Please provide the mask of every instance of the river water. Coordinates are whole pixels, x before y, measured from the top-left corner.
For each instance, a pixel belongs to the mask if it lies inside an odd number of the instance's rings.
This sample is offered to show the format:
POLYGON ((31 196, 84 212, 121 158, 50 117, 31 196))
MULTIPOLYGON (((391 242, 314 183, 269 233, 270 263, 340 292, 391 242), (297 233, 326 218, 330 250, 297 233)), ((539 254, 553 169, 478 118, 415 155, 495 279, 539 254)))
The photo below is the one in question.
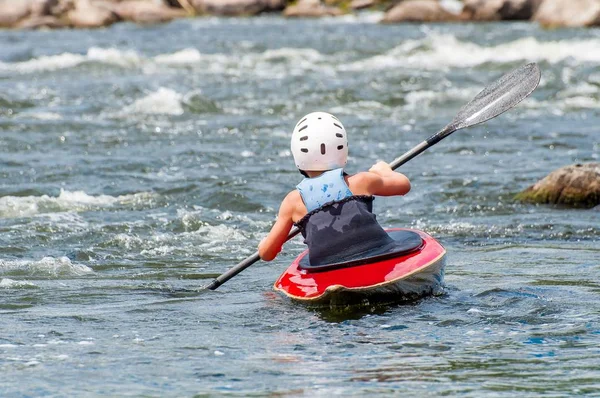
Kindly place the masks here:
POLYGON ((378 25, 378 13, 311 21, 263 17, 248 19, 191 19, 150 27, 122 24, 98 31, 0 32, 0 395, 4 397, 43 396, 299 396, 400 394, 408 396, 561 396, 600 393, 600 211, 517 204, 512 196, 556 168, 577 162, 599 161, 600 151, 600 30, 543 30, 532 24, 378 25), (289 243, 274 262, 256 264, 214 292, 199 295, 192 292, 252 253, 273 222, 280 201, 301 178, 290 159, 289 136, 296 121, 304 114, 319 109, 337 114, 350 133, 349 172, 364 170, 379 159, 391 161, 448 123, 460 107, 501 74, 532 60, 542 68, 541 87, 520 106, 484 125, 456 133, 401 168, 414 185, 407 197, 378 199, 374 207, 382 225, 415 227, 434 235, 449 251, 443 294, 411 303, 343 313, 303 308, 272 292, 272 283, 304 246, 299 239, 289 243))

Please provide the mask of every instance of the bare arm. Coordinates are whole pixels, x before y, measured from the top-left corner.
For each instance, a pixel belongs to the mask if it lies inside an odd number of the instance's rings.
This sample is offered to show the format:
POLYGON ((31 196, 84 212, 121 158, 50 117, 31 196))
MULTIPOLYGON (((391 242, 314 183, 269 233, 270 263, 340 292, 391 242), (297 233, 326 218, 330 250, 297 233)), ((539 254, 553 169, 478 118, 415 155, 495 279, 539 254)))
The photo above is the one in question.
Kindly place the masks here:
POLYGON ((363 183, 369 194, 383 196, 389 196, 404 195, 410 191, 411 187, 409 179, 403 174, 393 171, 387 162, 378 162, 366 173, 360 173, 363 183))
POLYGON ((286 241, 289 233, 293 225, 292 217, 294 208, 292 201, 290 198, 291 194, 288 194, 282 203, 278 213, 278 217, 270 232, 260 243, 258 247, 259 254, 262 260, 269 261, 273 260, 281 250, 283 245, 286 241))

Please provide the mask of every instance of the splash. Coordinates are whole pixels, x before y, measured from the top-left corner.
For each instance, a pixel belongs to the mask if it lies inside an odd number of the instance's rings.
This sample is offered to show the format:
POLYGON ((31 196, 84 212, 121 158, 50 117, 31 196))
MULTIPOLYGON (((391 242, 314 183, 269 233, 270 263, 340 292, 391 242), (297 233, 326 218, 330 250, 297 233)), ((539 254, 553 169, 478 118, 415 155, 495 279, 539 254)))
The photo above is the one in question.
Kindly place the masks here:
POLYGON ((44 213, 73 212, 83 211, 95 208, 103 208, 113 206, 117 204, 137 203, 148 198, 152 194, 146 193, 141 193, 117 196, 103 195, 92 196, 82 191, 67 191, 61 189, 60 193, 58 197, 52 197, 47 195, 18 197, 19 196, 6 196, 0 198, 0 219, 5 218, 10 218, 29 217, 44 213))
POLYGON ((54 55, 42 56, 25 61, 12 63, 6 63, 0 62, 0 71, 14 71, 22 73, 33 73, 43 71, 52 71, 72 68, 88 62, 96 62, 123 67, 132 67, 140 65, 144 62, 144 58, 132 50, 121 50, 114 48, 108 48, 90 47, 86 54, 65 53, 54 55))
POLYGON ((153 92, 142 98, 137 100, 132 104, 124 109, 124 114, 137 114, 139 113, 146 114, 182 115, 184 113, 183 104, 183 96, 175 91, 167 88, 161 87, 157 91, 153 92))
POLYGON ((385 53, 340 66, 341 70, 355 71, 367 69, 382 69, 416 67, 432 70, 437 70, 452 67, 464 68, 477 66, 487 63, 509 63, 521 61, 545 61, 553 63, 569 60, 580 62, 600 63, 600 52, 595 50, 600 47, 600 39, 551 41, 539 41, 535 38, 531 37, 522 38, 514 41, 486 47, 470 42, 461 41, 452 35, 432 34, 423 39, 408 40, 385 53))
POLYGON ((12 260, 0 260, 0 274, 9 275, 16 275, 43 276, 48 277, 81 276, 93 273, 92 269, 82 264, 72 263, 70 259, 66 257, 45 257, 40 260, 28 260, 24 259, 12 260))
POLYGON ((0 278, 0 289, 28 289, 37 288, 37 285, 34 284, 30 282, 24 281, 19 281, 7 278, 0 278))

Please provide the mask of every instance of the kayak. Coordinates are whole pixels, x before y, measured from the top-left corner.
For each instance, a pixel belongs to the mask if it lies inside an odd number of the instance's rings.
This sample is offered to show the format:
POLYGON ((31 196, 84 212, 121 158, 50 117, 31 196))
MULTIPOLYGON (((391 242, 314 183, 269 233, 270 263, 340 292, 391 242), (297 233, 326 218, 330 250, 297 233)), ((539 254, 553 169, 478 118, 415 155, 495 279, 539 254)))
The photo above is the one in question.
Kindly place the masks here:
POLYGON ((440 290, 443 282, 446 254, 444 247, 431 236, 421 231, 401 228, 385 230, 391 238, 398 243, 396 249, 390 252, 372 251, 350 261, 311 268, 308 258, 308 249, 299 255, 274 284, 274 289, 289 297, 294 301, 317 306, 336 306, 390 302, 411 301, 435 293, 440 290))

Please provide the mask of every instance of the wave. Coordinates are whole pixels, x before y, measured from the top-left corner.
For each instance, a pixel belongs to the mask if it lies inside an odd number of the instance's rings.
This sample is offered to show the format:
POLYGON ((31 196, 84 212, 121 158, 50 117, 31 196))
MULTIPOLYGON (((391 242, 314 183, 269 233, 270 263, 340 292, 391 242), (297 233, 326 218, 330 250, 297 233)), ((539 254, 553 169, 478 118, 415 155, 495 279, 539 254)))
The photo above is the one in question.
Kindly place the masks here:
POLYGON ((13 280, 8 278, 0 278, 0 289, 30 289, 37 288, 38 286, 30 282, 13 280))
POLYGON ((198 91, 193 91, 184 95, 174 90, 165 87, 161 87, 157 90, 149 93, 145 96, 136 100, 115 115, 118 117, 129 117, 139 115, 171 115, 175 116, 184 114, 186 112, 197 114, 212 113, 217 113, 221 111, 221 107, 215 102, 204 96, 198 91))
POLYGON ((385 53, 340 66, 340 70, 353 71, 368 69, 385 69, 409 67, 416 67, 434 70, 450 67, 464 68, 477 66, 487 63, 510 63, 520 61, 546 61, 550 63, 556 63, 570 59, 580 62, 600 63, 600 52, 595 50, 600 47, 600 39, 549 41, 539 41, 535 38, 528 37, 509 42, 487 47, 470 42, 461 41, 452 35, 445 35, 431 34, 427 38, 406 41, 385 53))
MULTIPOLYGON (((81 276, 93 273, 92 269, 82 264, 72 263, 70 259, 66 257, 61 257, 57 258, 51 257, 45 257, 40 260, 29 260, 25 259, 9 260, 0 260, 0 274, 7 275, 23 275, 51 277, 64 276, 81 276)), ((10 285, 12 282, 5 282, 10 285)))
POLYGON ((121 50, 113 48, 108 48, 90 47, 86 54, 63 53, 57 55, 43 56, 20 62, 10 63, 0 62, 0 71, 16 71, 22 73, 31 73, 43 71, 51 71, 72 68, 87 62, 98 62, 123 67, 128 67, 140 65, 143 61, 143 57, 133 50, 121 50))
POLYGON ((126 107, 123 112, 127 115, 140 113, 145 114, 155 114, 180 115, 184 113, 183 104, 182 102, 183 96, 172 89, 161 87, 157 91, 153 92, 142 98, 137 100, 132 104, 126 107))
POLYGON ((317 71, 330 74, 336 71, 357 71, 366 69, 382 69, 404 67, 416 67, 435 70, 451 67, 464 68, 489 63, 510 63, 520 61, 544 61, 555 63, 572 59, 577 62, 600 63, 600 39, 595 38, 554 41, 541 41, 533 37, 526 37, 493 46, 482 46, 469 41, 463 41, 450 34, 430 34, 423 38, 406 40, 385 53, 348 62, 346 53, 324 54, 312 48, 289 48, 271 49, 261 52, 244 52, 239 50, 230 54, 220 53, 203 53, 195 48, 185 48, 172 53, 159 54, 152 57, 143 55, 134 50, 111 48, 90 47, 86 54, 66 53, 34 58, 26 61, 10 63, 0 62, 0 71, 13 71, 28 73, 72 68, 85 63, 101 63, 125 68, 154 67, 162 65, 167 67, 194 66, 202 73, 232 74, 237 75, 244 72, 267 76, 289 75, 299 71, 317 71))
POLYGON ((23 197, 11 196, 0 197, 0 218, 10 218, 29 217, 44 213, 73 212, 84 211, 95 208, 103 208, 121 204, 136 203, 147 199, 153 195, 149 193, 139 193, 119 196, 101 195, 93 196, 88 194, 83 191, 66 191, 61 189, 60 193, 58 197, 52 197, 47 195, 37 196, 27 196, 23 197))

